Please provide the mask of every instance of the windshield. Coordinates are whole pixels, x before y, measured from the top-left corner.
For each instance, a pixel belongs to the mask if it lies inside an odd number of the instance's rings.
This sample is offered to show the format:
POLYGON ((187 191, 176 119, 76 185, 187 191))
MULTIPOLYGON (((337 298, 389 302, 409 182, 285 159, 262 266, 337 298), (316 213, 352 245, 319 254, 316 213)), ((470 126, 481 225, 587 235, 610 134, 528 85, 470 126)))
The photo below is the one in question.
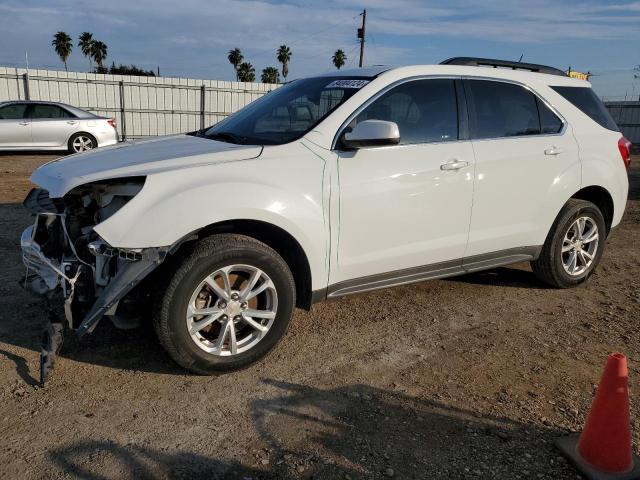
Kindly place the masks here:
POLYGON ((200 134, 207 138, 241 144, 256 144, 277 145, 290 142, 303 136, 361 88, 369 82, 370 78, 358 77, 351 78, 339 77, 318 77, 293 81, 269 93, 217 124, 200 134))

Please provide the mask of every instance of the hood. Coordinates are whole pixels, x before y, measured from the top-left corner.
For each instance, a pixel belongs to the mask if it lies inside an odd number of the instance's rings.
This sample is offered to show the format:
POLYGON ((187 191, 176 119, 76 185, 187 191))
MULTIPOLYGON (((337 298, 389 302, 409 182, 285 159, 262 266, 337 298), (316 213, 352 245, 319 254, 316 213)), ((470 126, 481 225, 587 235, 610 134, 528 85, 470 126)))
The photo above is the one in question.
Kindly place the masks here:
POLYGON ((110 147, 101 148, 84 153, 61 158, 43 165, 32 174, 30 181, 49 191, 50 197, 55 198, 61 197, 76 186, 101 180, 134 176, 144 176, 162 171, 173 170, 226 162, 251 159, 259 156, 263 146, 238 145, 187 135, 179 135, 121 144, 110 147))

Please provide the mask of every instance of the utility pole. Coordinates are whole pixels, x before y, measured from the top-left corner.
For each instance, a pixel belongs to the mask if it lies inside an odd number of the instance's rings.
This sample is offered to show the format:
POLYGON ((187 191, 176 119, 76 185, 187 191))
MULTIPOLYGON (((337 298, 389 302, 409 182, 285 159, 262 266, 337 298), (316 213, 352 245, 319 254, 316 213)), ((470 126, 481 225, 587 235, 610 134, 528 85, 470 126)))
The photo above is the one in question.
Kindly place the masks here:
POLYGON ((364 9, 362 13, 362 24, 361 28, 358 28, 357 32, 357 36, 360 40, 360 49, 359 66, 361 69, 363 65, 364 53, 365 36, 366 20, 366 9, 364 9))

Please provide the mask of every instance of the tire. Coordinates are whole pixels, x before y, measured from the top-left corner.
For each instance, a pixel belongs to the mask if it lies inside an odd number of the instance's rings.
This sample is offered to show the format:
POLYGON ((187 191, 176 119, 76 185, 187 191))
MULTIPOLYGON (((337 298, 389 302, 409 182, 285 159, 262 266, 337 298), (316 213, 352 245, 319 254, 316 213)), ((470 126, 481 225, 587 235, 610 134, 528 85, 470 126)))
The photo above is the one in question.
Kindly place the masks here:
POLYGON ((570 199, 561 210, 550 230, 538 259, 531 262, 532 270, 539 279, 556 288, 569 288, 585 282, 595 270, 603 254, 607 233, 605 221, 601 211, 594 203, 577 199, 570 199), (584 228, 582 237, 578 233, 581 224, 575 222, 584 222, 584 228), (590 230, 594 225, 598 229, 594 232, 590 230), (575 267, 572 262, 575 253, 575 267))
POLYGON ((295 286, 292 274, 284 260, 270 247, 250 237, 232 234, 219 234, 204 239, 185 257, 177 261, 175 270, 154 307, 154 326, 160 342, 172 358, 182 367, 197 374, 208 375, 243 368, 264 357, 274 348, 288 330, 295 304, 295 286), (230 288, 219 288, 227 295, 228 302, 212 288, 212 281, 221 287, 225 276, 229 279, 230 288), (255 271, 255 277, 260 277, 247 295, 232 301, 231 296, 241 294, 251 282, 255 271), (195 316, 188 308, 208 309, 216 312, 210 316, 195 316), (263 315, 270 314, 272 318, 254 317, 252 325, 246 317, 250 311, 263 315), (194 333, 189 329, 197 330, 196 325, 215 318, 207 327, 194 333), (247 301, 242 300, 266 285, 263 291, 247 301), (231 266, 235 267, 227 272, 222 270, 231 266), (234 354, 232 350, 232 339, 236 349, 234 354), (219 343, 224 328, 225 334, 219 343))
POLYGON ((79 153, 97 148, 98 144, 94 136, 85 132, 77 132, 71 136, 68 142, 68 151, 70 154, 79 153), (84 146, 79 148, 76 142, 82 142, 84 146), (90 141, 90 145, 86 143, 90 141))

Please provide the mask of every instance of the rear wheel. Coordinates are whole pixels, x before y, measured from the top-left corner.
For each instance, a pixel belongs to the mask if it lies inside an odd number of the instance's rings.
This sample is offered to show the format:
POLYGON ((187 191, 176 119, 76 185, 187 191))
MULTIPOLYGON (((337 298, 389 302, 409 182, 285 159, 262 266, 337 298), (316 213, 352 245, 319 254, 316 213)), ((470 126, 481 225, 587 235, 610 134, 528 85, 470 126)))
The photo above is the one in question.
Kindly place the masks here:
POLYGON ((156 308, 154 323, 161 343, 176 362, 186 369, 199 374, 209 374, 241 368, 265 356, 280 340, 289 326, 295 303, 295 289, 292 274, 283 259, 267 245, 245 236, 224 234, 211 237, 205 240, 179 264, 156 308))
POLYGON ((584 282, 593 272, 602 257, 606 238, 606 227, 603 215, 596 205, 587 201, 575 199, 570 199, 559 214, 548 235, 539 258, 532 263, 533 271, 540 279, 553 286, 560 288, 568 288, 584 282))
POLYGON ((79 153, 93 149, 97 147, 97 142, 95 138, 91 135, 87 133, 81 132, 75 134, 69 139, 68 146, 69 153, 79 153))

